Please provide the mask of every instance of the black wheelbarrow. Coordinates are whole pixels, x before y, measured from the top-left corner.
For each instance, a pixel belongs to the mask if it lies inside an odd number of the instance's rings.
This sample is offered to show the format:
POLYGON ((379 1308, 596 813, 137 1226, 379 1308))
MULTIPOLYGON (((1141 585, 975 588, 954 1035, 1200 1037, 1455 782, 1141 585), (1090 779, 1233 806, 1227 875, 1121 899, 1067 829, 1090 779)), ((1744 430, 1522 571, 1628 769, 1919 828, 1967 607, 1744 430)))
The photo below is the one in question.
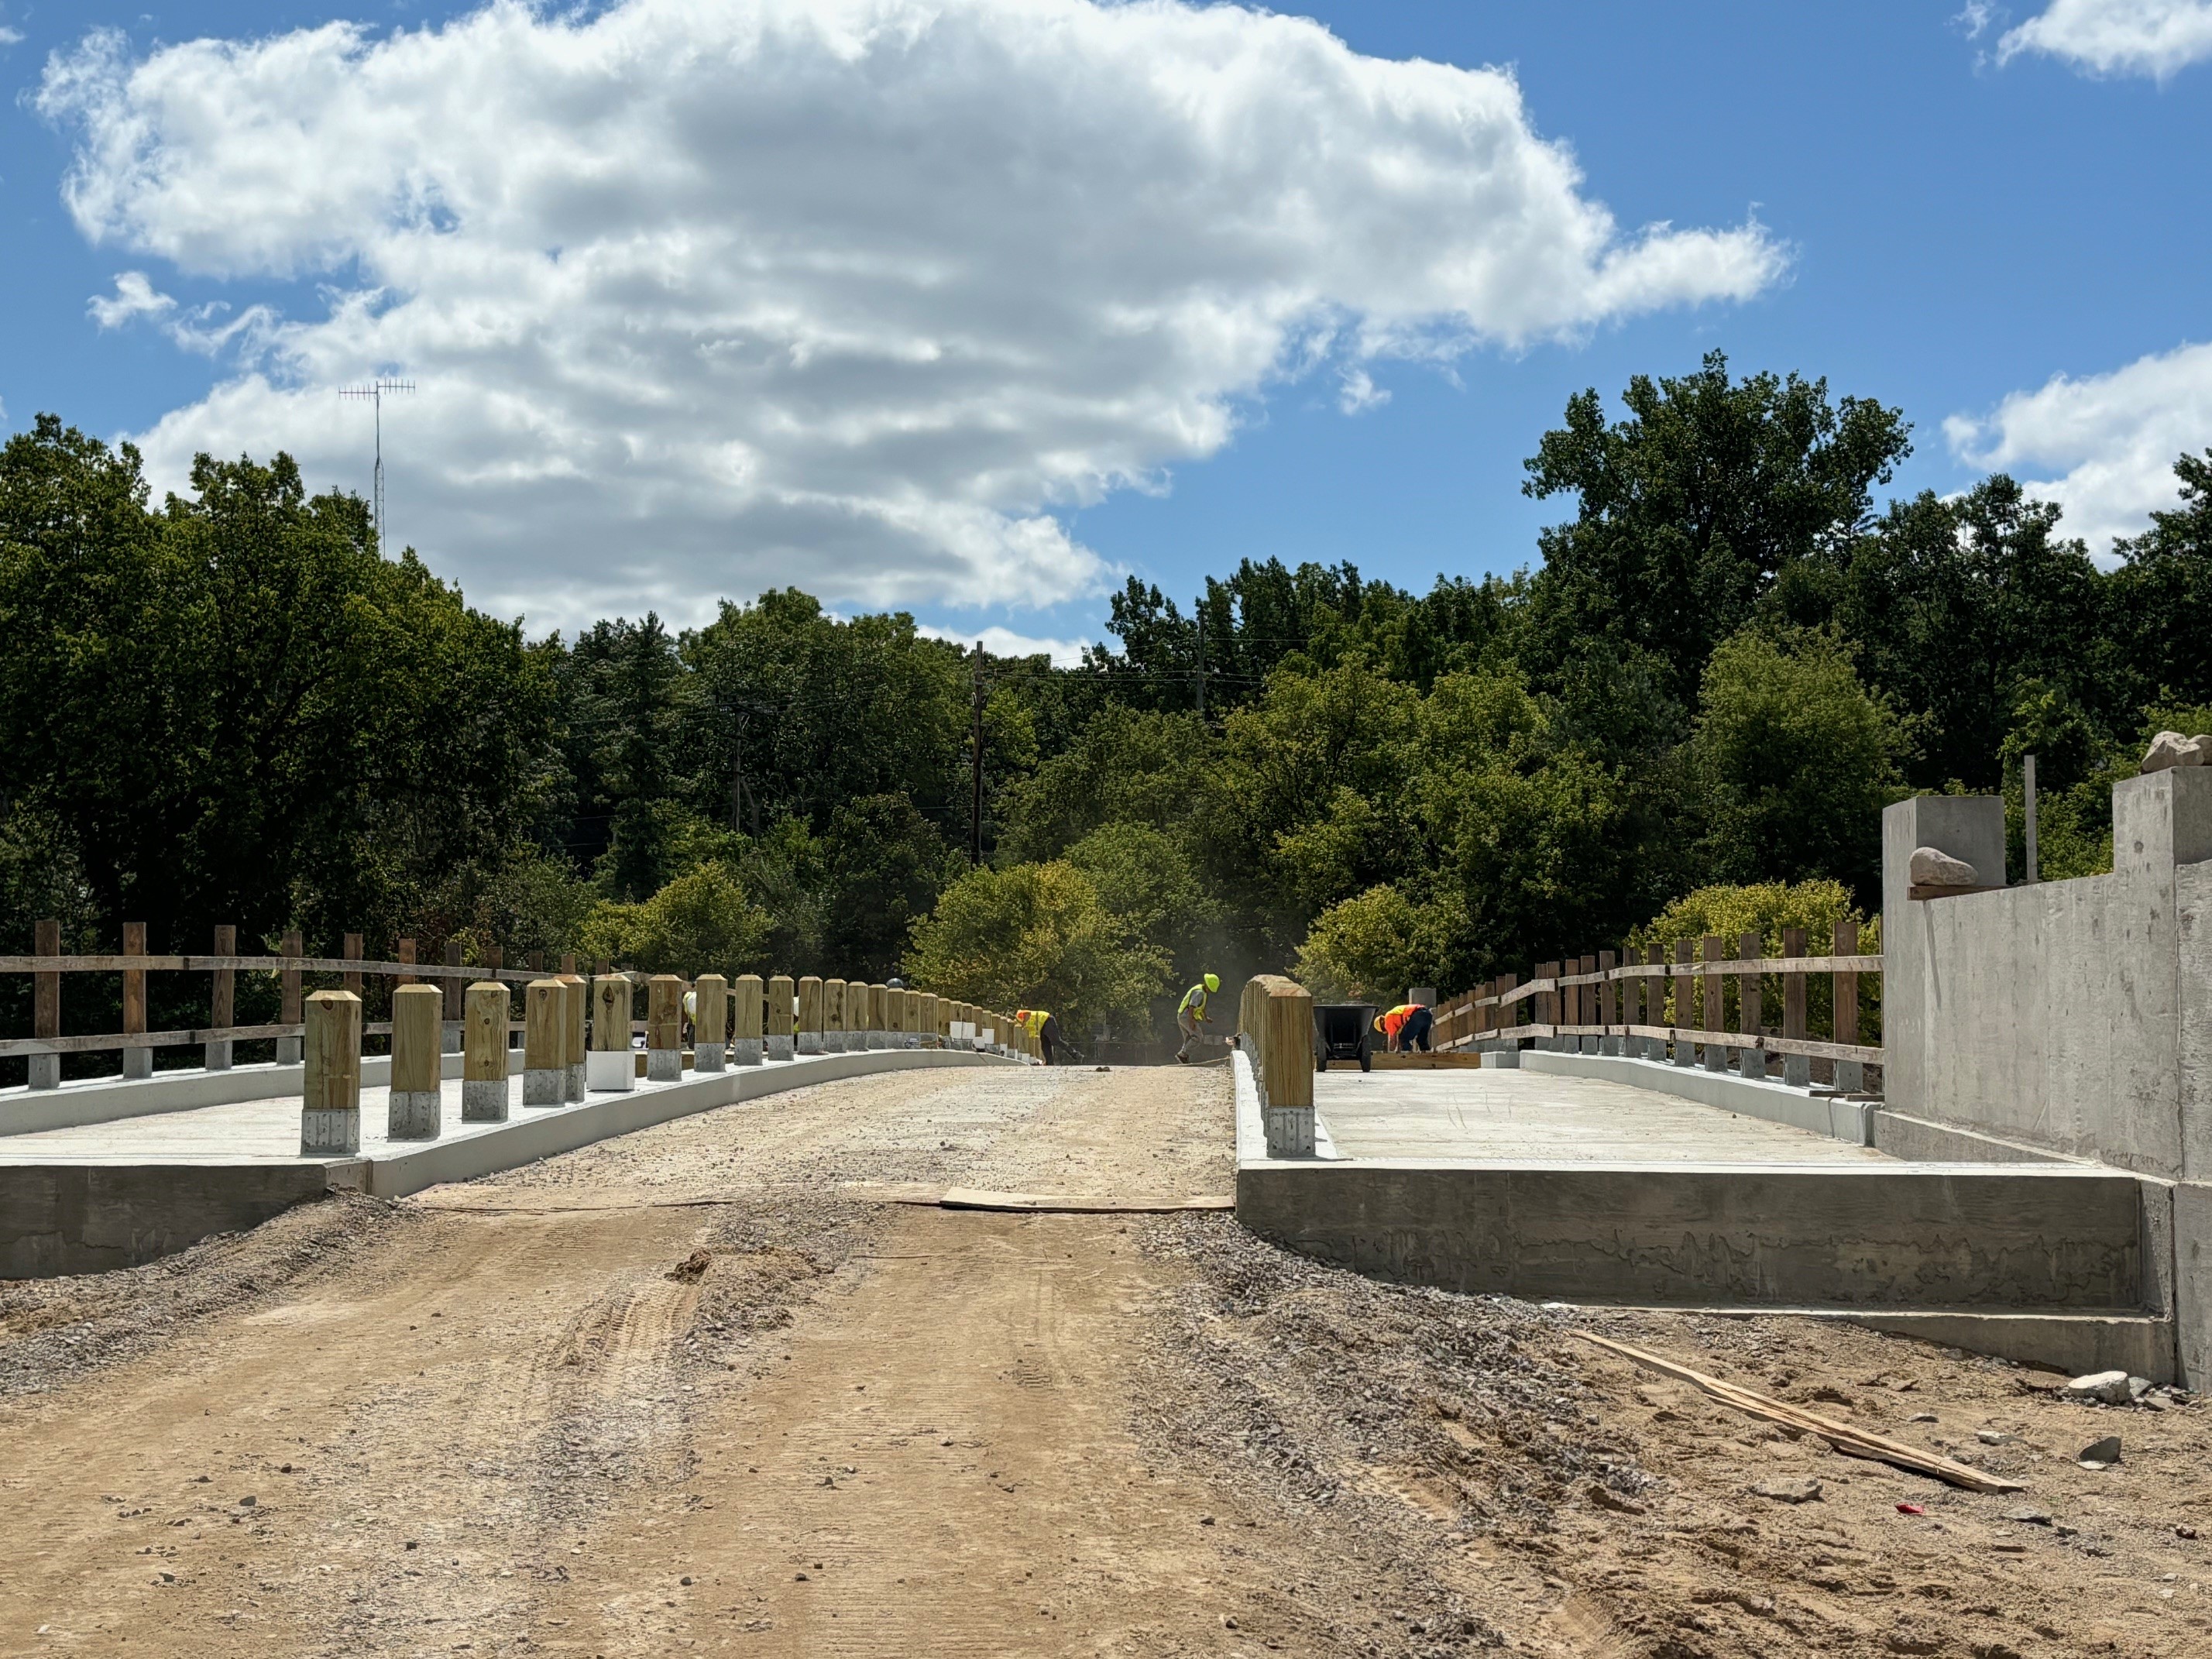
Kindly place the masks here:
POLYGON ((1370 1045, 1377 1008, 1370 1005, 1348 1004, 1316 1004, 1314 1008, 1316 1070, 1326 1070, 1331 1060, 1356 1060, 1363 1071, 1371 1070, 1370 1045))

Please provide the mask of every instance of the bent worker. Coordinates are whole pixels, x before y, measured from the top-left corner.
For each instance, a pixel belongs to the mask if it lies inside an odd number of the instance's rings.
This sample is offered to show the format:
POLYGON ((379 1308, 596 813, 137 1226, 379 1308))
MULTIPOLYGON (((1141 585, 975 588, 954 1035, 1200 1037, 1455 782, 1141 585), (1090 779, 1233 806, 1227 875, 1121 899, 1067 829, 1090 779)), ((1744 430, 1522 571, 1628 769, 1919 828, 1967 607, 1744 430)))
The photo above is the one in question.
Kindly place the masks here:
POLYGON ((1176 1058, 1180 1063, 1189 1063, 1191 1044, 1201 1033, 1201 1028, 1210 1023, 1208 1006, 1210 995, 1219 989, 1220 981, 1215 974, 1208 972, 1203 975, 1201 981, 1191 987, 1183 996, 1176 1012, 1176 1021, 1183 1040, 1176 1058))
POLYGON ((1060 1035, 1055 1018, 1049 1011, 1029 1009, 1017 1012, 1016 1018, 1036 1040, 1041 1060, 1045 1066, 1055 1064, 1054 1054, 1060 1035))
POLYGON ((1395 1006, 1376 1018, 1373 1028, 1385 1035, 1392 1052, 1410 1052, 1417 1048, 1423 1052, 1431 1052, 1431 1011, 1425 1006, 1409 1003, 1395 1006))

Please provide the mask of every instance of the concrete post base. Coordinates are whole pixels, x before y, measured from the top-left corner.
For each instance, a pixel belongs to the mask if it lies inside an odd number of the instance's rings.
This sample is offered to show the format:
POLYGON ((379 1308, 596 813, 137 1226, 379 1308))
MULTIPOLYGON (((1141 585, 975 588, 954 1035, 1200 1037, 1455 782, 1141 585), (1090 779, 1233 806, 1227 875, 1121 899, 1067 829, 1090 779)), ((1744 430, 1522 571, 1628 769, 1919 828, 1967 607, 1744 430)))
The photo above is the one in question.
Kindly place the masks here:
POLYGON ((232 1070, 234 1060, 234 1043, 230 1039, 206 1043, 204 1051, 204 1069, 210 1072, 232 1070))
POLYGON ((1835 1086, 1844 1092, 1852 1093, 1862 1092, 1864 1088, 1864 1063, 1857 1060, 1837 1060, 1835 1064, 1835 1086))
POLYGON ((1519 1069, 1521 1058, 1517 1049, 1498 1048, 1485 1052, 1480 1057, 1482 1069, 1519 1069))
POLYGON ((388 1094, 387 1117, 387 1136, 393 1139, 435 1139, 441 1130, 441 1093, 435 1090, 411 1091, 393 1090, 388 1094))
POLYGON ((701 1074, 720 1073, 726 1070, 726 1045, 716 1043, 701 1043, 695 1046, 694 1071, 701 1074))
POLYGON ((470 1079, 464 1081, 462 1121, 465 1122, 496 1122, 507 1121, 509 1092, 506 1079, 470 1079))
POLYGON ((1671 1061, 1677 1066, 1693 1069, 1697 1064, 1696 1044, 1686 1040, 1678 1039, 1672 1044, 1671 1061))
POLYGON ((1810 1057, 1793 1054, 1784 1056, 1783 1080, 1789 1086, 1802 1088, 1810 1086, 1812 1080, 1810 1057))
POLYGON ((731 1045, 731 1060, 733 1064, 739 1066, 761 1065, 763 1060, 763 1047, 762 1040, 757 1038, 739 1038, 731 1045))
POLYGON ((279 1065, 298 1065, 303 1062, 303 1037, 281 1037, 276 1040, 276 1062, 279 1065))
POLYGON ((565 1067, 566 1100, 571 1103, 580 1103, 585 1100, 587 1091, 586 1063, 577 1062, 565 1067))
POLYGON ((526 1107, 556 1107, 565 1103, 567 1089, 567 1068, 526 1068, 523 1084, 523 1104, 526 1107))
POLYGON ((463 1028, 461 1022, 443 1022, 441 1035, 441 1052, 456 1054, 464 1052, 463 1028))
POLYGON ((825 1052, 823 1034, 820 1032, 803 1032, 797 1035, 797 1052, 801 1054, 817 1055, 825 1052))
POLYGON ((591 1092, 634 1092, 635 1081, 635 1065, 630 1050, 623 1049, 611 1051, 592 1050, 586 1054, 586 1066, 587 1090, 591 1092))
POLYGON ((768 1060, 778 1061, 787 1061, 794 1059, 794 1039, 789 1036, 771 1036, 765 1040, 768 1060))
POLYGON ((126 1048, 122 1054, 122 1076, 127 1079, 141 1079, 151 1077, 153 1071, 153 1050, 147 1048, 126 1048))
POLYGON ((657 1082, 681 1082, 683 1076, 683 1056, 680 1049, 648 1049, 647 1054, 647 1080, 657 1082))
POLYGON ((1725 1073, 1730 1070, 1729 1052, 1723 1045, 1710 1043, 1705 1045, 1704 1061, 1705 1070, 1717 1073, 1725 1073))
POLYGON ((301 1157, 356 1156, 360 1150, 360 1115, 357 1109, 331 1109, 325 1110, 302 1110, 301 1157))
POLYGON ((871 1050, 880 1050, 888 1047, 888 1033, 879 1030, 872 1030, 865 1034, 866 1047, 871 1050))
POLYGON ((1312 1108, 1262 1107, 1267 1153, 1270 1158, 1310 1157, 1316 1154, 1315 1115, 1312 1108))
POLYGON ((34 1054, 27 1056, 28 1085, 33 1090, 58 1088, 60 1082, 60 1056, 57 1054, 34 1054))

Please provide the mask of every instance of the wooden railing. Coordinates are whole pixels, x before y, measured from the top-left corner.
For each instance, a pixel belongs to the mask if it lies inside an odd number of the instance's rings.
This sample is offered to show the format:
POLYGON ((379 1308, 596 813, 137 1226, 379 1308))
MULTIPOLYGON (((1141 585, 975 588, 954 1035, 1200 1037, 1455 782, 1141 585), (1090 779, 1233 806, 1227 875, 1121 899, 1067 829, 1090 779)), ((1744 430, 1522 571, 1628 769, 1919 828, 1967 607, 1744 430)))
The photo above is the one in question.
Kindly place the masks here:
MULTIPOLYGON (((121 1051, 125 1078, 149 1074, 153 1049, 201 1046, 210 1070, 228 1066, 233 1043, 276 1039, 281 1059, 298 1060, 297 1043, 306 1032, 303 1005, 307 975, 335 976, 356 996, 371 979, 389 980, 395 988, 426 981, 443 981, 443 1021, 455 1030, 462 1024, 466 986, 484 981, 520 986, 549 975, 577 975, 577 957, 563 954, 556 964, 533 955, 526 967, 507 968, 501 946, 488 946, 477 963, 464 963, 461 942, 448 942, 443 963, 421 963, 414 939, 398 939, 391 961, 364 958, 361 934, 345 934, 340 956, 309 956, 298 930, 287 933, 276 953, 239 954, 234 927, 217 927, 209 954, 154 954, 147 951, 144 924, 125 923, 121 952, 64 954, 58 921, 36 923, 32 955, 0 955, 0 973, 33 975, 33 1035, 0 1039, 0 1058, 28 1058, 32 1087, 57 1086, 60 1055, 121 1051), (88 1034, 62 1034, 64 978, 76 975, 120 975, 122 1030, 88 1034), (205 975, 210 1024, 185 1029, 148 1030, 147 980, 153 974, 205 975), (233 1018, 240 973, 278 981, 280 1018, 273 1023, 240 1025, 233 1018)), ((908 991, 896 1014, 900 1033, 950 1042, 957 1035, 972 1043, 988 1029, 995 1045, 1035 1057, 1036 1040, 1009 1017, 929 994, 908 991), (925 1003, 930 1030, 921 1030, 925 1003)), ((598 975, 620 974, 643 987, 648 975, 601 962, 592 968, 598 975)), ((392 1024, 387 1020, 362 1024, 363 1036, 390 1036, 392 1024)), ((633 1033, 646 1032, 647 1020, 632 1019, 633 1033)), ((525 1022, 514 1020, 509 1034, 524 1032, 525 1022)), ((867 987, 874 997, 886 995, 885 986, 867 987)), ((793 984, 836 983, 808 978, 793 984)))
POLYGON ((1510 974, 1438 1003, 1431 1041, 1440 1050, 1556 1039, 1590 1039, 1611 1052, 1673 1058, 1685 1065, 1695 1047, 1729 1051, 1741 1066, 1743 1055, 1780 1055, 1785 1081, 1808 1084, 1815 1060, 1844 1087, 1861 1087, 1865 1065, 1882 1062, 1881 1047, 1861 1042, 1862 977, 1881 975, 1882 957, 1857 952, 1857 923, 1836 923, 1829 955, 1809 956, 1804 929, 1784 929, 1781 957, 1766 956, 1759 935, 1747 933, 1732 943, 1717 935, 1591 955, 1536 965, 1528 981, 1510 974), (1829 978, 1829 1029, 1824 1040, 1809 1030, 1809 984, 1815 975, 1829 978), (1767 1020, 1769 980, 1779 981, 1779 1024, 1767 1020))

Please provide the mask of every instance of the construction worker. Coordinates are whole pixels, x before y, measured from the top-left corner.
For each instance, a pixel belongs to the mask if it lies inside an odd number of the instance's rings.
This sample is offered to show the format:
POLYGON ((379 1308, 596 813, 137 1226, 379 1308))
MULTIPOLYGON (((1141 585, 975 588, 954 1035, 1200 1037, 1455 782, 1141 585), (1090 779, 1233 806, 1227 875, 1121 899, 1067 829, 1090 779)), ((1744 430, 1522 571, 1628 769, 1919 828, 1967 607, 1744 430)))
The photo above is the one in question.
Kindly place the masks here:
POLYGON ((1177 1055, 1178 1062, 1189 1064, 1191 1044, 1201 1033, 1201 1027, 1210 1024, 1208 1007, 1211 994, 1218 991, 1220 985, 1219 978, 1212 972, 1206 972, 1200 983, 1193 985, 1184 994, 1176 1011, 1176 1022, 1183 1040, 1177 1055))
POLYGON ((1395 1006, 1376 1018, 1373 1029, 1384 1034, 1393 1052, 1431 1051, 1430 1036, 1432 1025, 1432 1012, 1425 1006, 1408 1003, 1395 1006))
POLYGON ((1059 1029, 1054 1015, 1048 1011, 1024 1009, 1016 1011, 1015 1018, 1037 1041, 1040 1057, 1043 1064, 1049 1066, 1055 1064, 1054 1055, 1059 1039, 1059 1029))

